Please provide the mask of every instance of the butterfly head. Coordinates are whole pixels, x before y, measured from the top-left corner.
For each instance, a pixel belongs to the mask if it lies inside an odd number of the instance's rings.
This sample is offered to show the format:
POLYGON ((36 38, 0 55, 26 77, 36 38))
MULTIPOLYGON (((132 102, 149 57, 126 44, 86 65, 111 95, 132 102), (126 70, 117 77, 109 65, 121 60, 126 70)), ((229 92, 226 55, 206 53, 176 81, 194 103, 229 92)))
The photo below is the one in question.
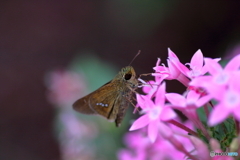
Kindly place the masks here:
POLYGON ((138 81, 136 77, 136 73, 133 67, 132 66, 128 66, 121 69, 123 70, 119 71, 121 72, 121 78, 130 85, 131 88, 137 88, 138 86, 138 81))

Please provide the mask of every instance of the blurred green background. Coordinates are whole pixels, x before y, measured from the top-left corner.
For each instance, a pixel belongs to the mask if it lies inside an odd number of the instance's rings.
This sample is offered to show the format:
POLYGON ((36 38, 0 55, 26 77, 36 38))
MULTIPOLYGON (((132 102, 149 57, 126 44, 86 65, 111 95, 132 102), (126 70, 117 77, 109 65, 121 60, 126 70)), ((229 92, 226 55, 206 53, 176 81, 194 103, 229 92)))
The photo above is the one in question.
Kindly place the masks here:
MULTIPOLYGON (((159 56, 164 62, 167 57, 167 48, 170 47, 178 56, 183 63, 188 62, 193 54, 200 48, 206 57, 223 57, 238 53, 240 37, 240 2, 234 1, 149 1, 137 0, 93 1, 71 0, 67 1, 5 0, 0 2, 0 70, 1 80, 0 105, 1 109, 0 122, 0 159, 23 160, 57 160, 62 158, 59 143, 54 128, 57 112, 53 105, 49 103, 46 97, 47 90, 44 82, 44 78, 47 72, 57 68, 76 70, 83 67, 87 78, 88 90, 92 91, 108 81, 123 67, 128 65, 137 52, 141 49, 141 54, 132 64, 138 74, 152 72, 152 68, 159 56), (79 57, 86 56, 90 59, 84 61, 84 66, 78 67, 79 57), (98 70, 90 69, 98 62, 98 70)), ((102 133, 107 132, 116 136, 111 137, 116 144, 116 148, 121 147, 122 136, 127 130, 132 118, 131 109, 128 120, 124 120, 125 126, 120 129, 103 119, 106 130, 102 133)), ((178 83, 173 83, 166 89, 177 91, 182 89, 178 83)), ((106 150, 112 152, 109 148, 100 147, 97 151, 106 150)), ((110 153, 110 160, 113 153, 110 153)))

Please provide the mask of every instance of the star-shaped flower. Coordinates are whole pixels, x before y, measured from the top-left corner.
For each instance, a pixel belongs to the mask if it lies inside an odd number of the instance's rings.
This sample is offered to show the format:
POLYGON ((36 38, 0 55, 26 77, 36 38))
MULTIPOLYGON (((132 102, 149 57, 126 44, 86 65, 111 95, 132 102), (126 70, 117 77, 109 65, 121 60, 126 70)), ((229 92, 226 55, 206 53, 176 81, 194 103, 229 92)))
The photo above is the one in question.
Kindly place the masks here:
POLYGON ((162 121, 167 121, 176 117, 176 115, 174 111, 169 107, 165 105, 165 83, 163 83, 158 89, 156 93, 156 95, 155 102, 152 101, 151 97, 147 96, 139 95, 137 95, 137 101, 141 108, 143 109, 142 112, 145 113, 145 114, 136 120, 132 125, 130 129, 130 131, 135 130, 148 126, 148 136, 153 143, 156 140, 158 131, 161 126, 162 121))

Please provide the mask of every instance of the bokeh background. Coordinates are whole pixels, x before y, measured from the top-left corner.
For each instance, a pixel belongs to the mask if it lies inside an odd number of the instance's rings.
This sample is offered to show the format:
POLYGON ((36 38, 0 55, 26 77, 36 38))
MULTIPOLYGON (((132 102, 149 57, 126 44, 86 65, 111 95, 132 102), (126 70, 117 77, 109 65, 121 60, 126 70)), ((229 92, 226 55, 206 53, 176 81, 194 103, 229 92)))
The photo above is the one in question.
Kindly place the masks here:
MULTIPOLYGON (((152 68, 159 56, 164 62, 167 57, 167 48, 170 47, 179 57, 182 62, 188 62, 193 54, 200 48, 206 57, 227 57, 239 51, 240 31, 240 3, 236 1, 157 1, 130 0, 100 1, 93 1, 71 0, 67 1, 4 0, 0 2, 0 73, 1 77, 0 106, 0 159, 23 160, 54 160, 63 159, 58 133, 55 126, 58 120, 59 110, 48 100, 48 87, 45 81, 48 74, 54 69, 71 70, 82 67, 89 68, 98 66, 101 70, 82 70, 96 79, 95 81, 114 76, 120 68, 127 65, 140 49, 141 53, 132 64, 138 74, 152 72, 152 68), (84 66, 76 66, 82 62, 84 66)), ((111 126, 111 130, 106 129, 104 133, 117 134, 118 141, 122 141, 122 135, 118 133, 118 128, 114 128, 114 124, 105 121, 107 126, 111 126)), ((86 77, 88 84, 101 86, 102 81, 94 83, 86 77)), ((172 84, 168 86, 168 90, 180 88, 178 84, 172 84)), ((127 132, 127 127, 122 127, 121 133, 127 132)), ((125 121, 126 126, 131 122, 125 121)), ((93 91, 94 87, 87 89, 93 91)))

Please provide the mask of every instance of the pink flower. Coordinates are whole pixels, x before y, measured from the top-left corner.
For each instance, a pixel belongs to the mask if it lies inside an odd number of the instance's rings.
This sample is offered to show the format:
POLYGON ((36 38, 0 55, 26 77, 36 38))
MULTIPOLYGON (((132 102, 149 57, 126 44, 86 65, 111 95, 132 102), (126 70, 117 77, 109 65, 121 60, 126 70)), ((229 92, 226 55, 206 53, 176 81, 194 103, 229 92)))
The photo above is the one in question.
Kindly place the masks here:
MULTIPOLYGON (((219 142, 215 139, 211 138, 213 139, 210 139, 209 143, 211 150, 208 152, 212 152, 213 150, 213 153, 222 153, 223 151, 221 149, 219 142)), ((230 156, 216 156, 213 154, 214 155, 210 154, 214 157, 210 160, 234 160, 234 158, 230 156)))
POLYGON ((171 104, 173 109, 174 108, 179 109, 185 116, 195 124, 197 128, 200 128, 205 131, 203 132, 205 133, 207 132, 204 127, 200 122, 200 120, 198 116, 197 111, 196 109, 200 107, 206 103, 211 99, 211 97, 207 95, 200 98, 200 94, 199 94, 194 91, 189 91, 186 97, 183 96, 176 93, 170 93, 166 94, 166 97, 171 104))
POLYGON ((148 85, 142 87, 143 92, 147 94, 147 96, 152 97, 154 97, 159 85, 160 85, 161 82, 157 83, 154 81, 150 81, 149 80, 148 85))
POLYGON ((160 62, 160 59, 158 59, 156 66, 153 68, 155 71, 156 72, 151 75, 158 77, 164 76, 164 79, 171 80, 175 79, 179 81, 185 85, 186 86, 188 85, 189 81, 186 77, 179 69, 180 68, 183 66, 185 67, 179 60, 177 56, 169 49, 168 50, 168 54, 169 56, 167 61, 168 65, 168 67, 163 66, 159 66, 160 62))
MULTIPOLYGON (((137 95, 137 102, 144 114, 133 123, 130 130, 136 130, 142 128, 124 140, 129 149, 125 149, 120 152, 120 159, 134 159, 138 160, 145 159, 182 159, 186 158, 193 159, 204 159, 208 160, 215 159, 221 159, 221 157, 210 157, 210 151, 221 152, 220 145, 216 143, 212 144, 212 136, 217 134, 218 137, 219 132, 213 128, 210 133, 204 122, 200 121, 200 117, 205 118, 209 126, 213 126, 222 122, 231 116, 235 119, 237 135, 239 131, 240 112, 240 85, 239 81, 240 77, 240 55, 234 57, 223 69, 218 62, 221 59, 204 58, 202 52, 199 50, 195 53, 187 67, 181 63, 176 55, 169 49, 168 54, 169 56, 167 62, 169 67, 160 66, 160 58, 154 68, 155 73, 151 74, 155 76, 155 81, 151 81, 149 86, 144 85, 143 90, 147 95, 137 95), (169 93, 165 94, 165 82, 159 88, 156 84, 160 84, 165 79, 170 80, 175 79, 181 82, 188 87, 186 92, 182 95, 175 93, 169 93), (190 128, 177 120, 176 115, 172 108, 179 110, 186 116, 191 124, 190 128), (217 103, 214 107, 212 103, 208 103, 213 107, 209 116, 209 106, 205 104, 213 99, 217 100, 217 103), (204 106, 204 111, 206 115, 198 114, 197 109, 204 106), (165 105, 165 97, 171 103, 165 105), (205 75, 208 71, 209 75, 205 75), (207 144, 203 143, 207 140, 207 144), (187 135, 188 132, 192 135, 187 135), (208 149, 210 145, 211 150, 208 149)), ((238 141, 233 148, 232 143, 226 150, 232 149, 238 145, 238 141)), ((223 159, 234 159, 231 157, 223 157, 223 159)), ((222 137, 226 133, 220 133, 222 137)))
POLYGON ((239 81, 240 77, 240 73, 239 69, 240 65, 239 60, 240 62, 240 55, 234 57, 226 66, 224 69, 214 60, 206 57, 205 61, 208 68, 208 70, 211 75, 209 76, 201 76, 194 79, 192 81, 190 84, 192 86, 204 88, 207 92, 209 96, 215 99, 219 102, 214 108, 210 116, 209 122, 208 123, 212 126, 217 124, 225 120, 229 115, 233 114, 233 115, 236 119, 240 120, 239 110, 240 104, 240 97, 239 93, 240 89, 239 81))
POLYGON ((161 126, 165 124, 162 123, 162 121, 166 121, 176 117, 176 115, 173 110, 164 104, 165 102, 165 83, 163 83, 159 88, 156 93, 155 103, 153 102, 149 96, 143 96, 137 95, 137 99, 138 103, 143 110, 144 115, 142 116, 133 123, 130 129, 130 131, 142 128, 148 125, 148 137, 150 138, 151 142, 154 142, 156 140, 158 131, 161 126))
POLYGON ((179 109, 186 117, 194 123, 197 128, 202 130, 203 134, 207 137, 209 137, 209 136, 206 129, 200 121, 199 117, 197 113, 197 108, 201 107, 202 106, 206 103, 210 101, 211 97, 212 96, 206 95, 200 98, 200 94, 195 92, 196 91, 190 90, 186 96, 187 97, 178 94, 176 93, 170 93, 166 94, 166 97, 171 104, 173 108, 179 109))
POLYGON ((165 95, 168 101, 172 104, 174 108, 182 109, 187 108, 195 108, 195 109, 202 106, 209 101, 211 97, 208 96, 200 97, 200 94, 196 93, 195 91, 191 90, 191 92, 190 90, 186 96, 186 97, 176 93, 168 93, 165 95))
POLYGON ((228 89, 226 91, 219 93, 219 97, 222 97, 221 101, 215 106, 210 116, 209 121, 209 125, 212 126, 222 122, 226 119, 229 117, 227 116, 233 115, 234 117, 235 118, 240 121, 240 92, 239 87, 240 87, 239 83, 238 83, 234 85, 230 85, 228 89))
POLYGON ((220 98, 219 93, 224 92, 226 88, 230 82, 230 81, 234 81, 235 77, 237 76, 236 71, 238 71, 240 64, 240 63, 238 63, 240 60, 240 55, 239 55, 234 58, 226 65, 225 69, 222 68, 219 63, 218 63, 214 60, 209 58, 205 58, 205 61, 208 69, 207 69, 211 75, 209 76, 201 76, 194 79, 190 82, 191 87, 192 86, 204 88, 212 97, 218 100, 221 100, 221 96, 220 98))
POLYGON ((147 149, 150 143, 151 145, 151 143, 148 137, 144 134, 145 132, 145 130, 137 130, 139 131, 131 132, 127 133, 124 138, 124 142, 126 145, 128 149, 122 149, 118 152, 118 156, 120 160, 142 160, 140 159, 144 160, 146 156, 146 147, 147 149), (134 151, 131 151, 132 150, 134 151))
POLYGON ((190 78, 193 79, 191 78, 197 77, 201 75, 203 75, 207 72, 205 68, 203 66, 203 55, 201 51, 202 50, 198 50, 193 56, 189 64, 188 64, 191 70, 186 70, 186 72, 184 74, 190 78))
POLYGON ((65 139, 69 139, 67 140, 75 139, 73 140, 82 139, 94 139, 97 135, 98 133, 98 129, 95 124, 90 121, 82 120, 84 119, 79 119, 76 115, 73 110, 69 109, 66 109, 61 112, 60 113, 58 116, 59 119, 64 128, 63 130, 62 128, 62 136, 64 136, 60 138, 65 139))
POLYGON ((209 160, 211 159, 209 153, 210 153, 208 149, 208 146, 201 140, 196 137, 192 136, 190 136, 190 139, 193 145, 194 145, 195 151, 195 156, 199 158, 197 159, 209 160))
MULTIPOLYGON (((127 133, 124 139, 125 139, 125 143, 127 147, 127 149, 121 149, 118 153, 118 158, 121 160, 142 160, 149 159, 154 160, 175 159, 184 159, 185 155, 185 154, 175 148, 168 140, 163 138, 164 137, 159 136, 153 144, 146 135, 145 130, 146 129, 142 129, 134 132, 127 133)), ((180 142, 181 141, 184 145, 188 146, 193 146, 189 143, 190 141, 186 138, 181 136, 177 136, 180 142)), ((189 150, 190 151, 194 148, 190 147, 189 150)))
POLYGON ((61 125, 61 129, 58 132, 58 139, 60 144, 60 148, 62 156, 62 158, 67 160, 72 159, 84 159, 84 157, 88 157, 92 159, 96 159, 94 158, 96 154, 89 144, 86 144, 85 140, 86 141, 93 141, 97 136, 98 132, 99 132, 97 127, 94 123, 81 119, 79 119, 71 108, 63 108, 60 113, 59 111, 58 119, 61 125))
POLYGON ((120 149, 122 150, 118 151, 118 159, 121 160, 145 160, 145 152, 142 151, 142 152, 133 153, 133 151, 126 149, 120 149))
MULTIPOLYGON (((191 79, 192 79, 199 76, 206 74, 208 70, 207 71, 207 67, 206 63, 204 66, 204 60, 203 55, 200 49, 193 55, 193 56, 189 64, 188 62, 187 65, 189 65, 190 69, 189 69, 185 66, 182 65, 182 66, 178 68, 182 71, 183 75, 184 74, 191 79)), ((215 59, 215 61, 219 61, 221 59, 215 59)))
MULTIPOLYGON (((173 144, 168 141, 170 140, 160 137, 162 136, 159 136, 156 141, 156 142, 152 144, 151 149, 148 154, 148 157, 151 157, 151 159, 156 160, 162 160, 169 159, 176 160, 174 159, 184 160, 186 155, 182 152, 177 149, 173 144)), ((189 140, 187 138, 183 137, 178 137, 180 142, 183 144, 190 145, 189 140)))

